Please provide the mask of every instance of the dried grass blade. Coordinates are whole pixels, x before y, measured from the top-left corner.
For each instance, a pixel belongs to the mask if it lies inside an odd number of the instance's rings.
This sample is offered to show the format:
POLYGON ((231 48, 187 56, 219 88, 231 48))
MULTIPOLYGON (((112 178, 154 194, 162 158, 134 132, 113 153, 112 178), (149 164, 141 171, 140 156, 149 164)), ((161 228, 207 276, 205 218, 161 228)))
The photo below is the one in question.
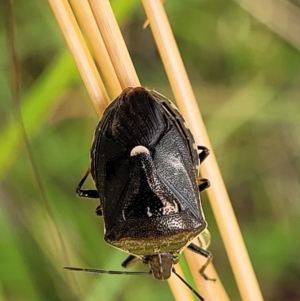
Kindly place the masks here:
POLYGON ((68 2, 65 0, 49 0, 49 2, 69 47, 90 97, 99 116, 109 102, 109 99, 104 87, 103 83, 98 73, 97 69, 78 25, 70 7, 68 2))
POLYGON ((243 300, 263 300, 242 236, 227 192, 209 139, 190 83, 182 61, 171 29, 166 15, 163 6, 159 0, 142 0, 143 4, 166 70, 173 91, 179 107, 188 121, 198 143, 208 146, 212 151, 210 157, 204 164, 202 168, 202 174, 211 181, 213 187, 208 190, 209 198, 220 230, 229 259, 243 300))
POLYGON ((127 87, 133 86, 140 86, 140 83, 126 46, 114 15, 111 7, 109 1, 105 0, 101 1, 95 0, 89 0, 90 5, 91 7, 100 31, 115 70, 122 88, 123 89, 127 87))
POLYGON ((95 59, 100 69, 102 77, 104 81, 108 91, 112 98, 115 98, 119 95, 122 88, 121 87, 113 66, 101 35, 89 4, 86 0, 70 0, 71 5, 73 9, 77 19, 91 47, 92 52, 95 59))

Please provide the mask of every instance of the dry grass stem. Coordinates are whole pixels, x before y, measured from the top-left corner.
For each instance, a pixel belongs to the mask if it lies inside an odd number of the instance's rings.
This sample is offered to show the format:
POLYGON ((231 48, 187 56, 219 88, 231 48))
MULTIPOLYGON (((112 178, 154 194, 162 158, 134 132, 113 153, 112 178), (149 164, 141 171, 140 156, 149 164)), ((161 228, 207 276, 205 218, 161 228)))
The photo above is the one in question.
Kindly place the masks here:
POLYGON ((186 250, 185 255, 187 260, 193 277, 197 286, 198 291, 203 295, 206 301, 212 300, 213 301, 228 301, 230 300, 212 264, 210 263, 206 269, 205 274, 211 278, 215 278, 217 281, 207 281, 203 280, 203 276, 199 272, 199 268, 205 264, 206 260, 203 256, 199 256, 198 254, 194 254, 191 250, 186 250))
POLYGON ((91 7, 103 39, 115 70, 122 88, 123 89, 130 86, 140 86, 140 83, 126 46, 119 28, 108 0, 104 0, 100 1, 96 0, 89 0, 91 7))
POLYGON ((48 0, 55 15, 62 32, 65 38, 76 63, 81 76, 98 115, 104 110, 109 101, 108 95, 105 91, 103 84, 91 55, 85 42, 82 34, 70 7, 68 2, 65 0, 48 0))
POLYGON ((172 88, 179 107, 188 121, 198 143, 208 146, 212 151, 209 159, 203 165, 201 170, 203 175, 211 181, 212 187, 208 190, 208 194, 224 243, 243 301, 250 300, 256 301, 263 300, 242 236, 235 216, 219 169, 202 119, 197 104, 196 100, 184 67, 163 7, 160 1, 156 0, 142 0, 143 4, 146 11, 155 40, 158 47, 172 88))
POLYGON ((104 81, 110 96, 113 98, 117 97, 120 93, 121 89, 118 79, 106 48, 104 42, 100 33, 89 4, 86 0, 70 0, 71 5, 74 11, 79 24, 88 40, 90 45, 93 52, 93 55, 100 69, 102 77, 104 81))

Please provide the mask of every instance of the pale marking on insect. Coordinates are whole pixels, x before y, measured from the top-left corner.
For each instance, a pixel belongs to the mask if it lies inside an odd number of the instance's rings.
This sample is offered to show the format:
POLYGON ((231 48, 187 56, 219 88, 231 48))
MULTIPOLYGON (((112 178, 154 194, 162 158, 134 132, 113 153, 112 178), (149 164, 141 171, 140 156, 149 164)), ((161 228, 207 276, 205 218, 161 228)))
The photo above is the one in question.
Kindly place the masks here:
POLYGON ((147 207, 147 213, 148 217, 151 217, 153 215, 150 210, 150 207, 147 207))
POLYGON ((123 209, 122 212, 122 216, 124 221, 126 221, 125 215, 125 211, 123 209))

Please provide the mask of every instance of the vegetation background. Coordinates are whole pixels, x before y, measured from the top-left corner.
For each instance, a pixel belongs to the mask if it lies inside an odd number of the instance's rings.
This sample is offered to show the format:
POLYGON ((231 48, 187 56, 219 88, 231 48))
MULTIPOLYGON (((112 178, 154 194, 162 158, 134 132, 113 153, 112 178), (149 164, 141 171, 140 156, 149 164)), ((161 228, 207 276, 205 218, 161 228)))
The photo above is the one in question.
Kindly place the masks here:
MULTIPOLYGON (((33 0, 15 0, 14 5, 17 36, 17 49, 22 69, 22 88, 21 103, 25 124, 47 199, 45 203, 33 174, 18 123, 14 118, 11 90, 13 80, 5 39, 3 13, 0 20, 1 65, 0 82, 1 133, 0 138, 0 202, 0 300, 173 300, 166 283, 157 281, 151 278, 84 274, 71 274, 61 268, 66 262, 66 250, 69 264, 107 269, 120 269, 120 263, 127 256, 103 243, 103 227, 101 219, 93 214, 98 202, 94 200, 83 200, 75 197, 75 187, 89 163, 89 150, 97 118, 47 1, 33 0), (59 248, 59 235, 65 244, 65 250, 59 248), (52 213, 57 223, 50 222, 52 213), (72 281, 67 277, 76 277, 76 284, 72 281)), ((299 230, 300 226, 300 165, 299 160, 300 138, 300 85, 300 50, 288 42, 288 36, 280 37, 232 0, 169 0, 165 5, 180 50, 194 88, 226 184, 265 300, 300 300, 299 230)), ((136 0, 113 0, 112 4, 142 84, 155 89, 172 99, 172 94, 149 28, 143 30, 142 26, 146 18, 141 3, 136 0)), ((203 204, 212 237, 211 251, 214 255, 214 264, 231 299, 240 300, 233 276, 208 200, 203 194, 203 204)), ((279 18, 274 21, 294 28, 288 35, 299 35, 299 27, 293 26, 294 19, 279 18)), ((279 1, 274 1, 264 10, 271 15, 279 1)), ((299 2, 295 0, 290 3, 298 13, 299 2)), ((141 265, 135 269, 146 269, 141 265)))

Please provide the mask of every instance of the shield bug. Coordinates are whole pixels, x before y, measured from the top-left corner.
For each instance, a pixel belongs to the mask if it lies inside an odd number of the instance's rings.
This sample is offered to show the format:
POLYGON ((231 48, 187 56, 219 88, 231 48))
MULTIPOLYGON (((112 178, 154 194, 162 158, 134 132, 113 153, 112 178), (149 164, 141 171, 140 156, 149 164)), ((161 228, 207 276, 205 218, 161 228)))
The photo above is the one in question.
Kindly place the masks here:
MULTIPOLYGON (((174 104, 161 94, 141 87, 126 89, 113 101, 109 104, 96 128, 90 154, 91 161, 90 167, 78 185, 76 193, 81 197, 100 199, 100 204, 96 209, 96 213, 103 217, 105 229, 104 240, 110 245, 130 254, 128 258, 122 263, 122 267, 127 267, 139 260, 148 265, 152 275, 159 280, 164 280, 170 278, 172 272, 178 276, 174 268, 179 259, 179 255, 186 247, 208 258, 207 263, 199 270, 205 277, 204 270, 212 258, 210 252, 192 243, 193 239, 199 236, 207 227, 201 205, 199 192, 209 187, 209 181, 205 179, 197 180, 200 163, 208 156, 209 152, 206 147, 197 147, 193 137, 184 119, 174 104), (95 184, 97 190, 83 190, 82 186, 90 173, 95 184)), ((104 273, 145 274, 142 272, 131 272, 107 271, 66 267, 74 270, 104 273)), ((201 300, 202 298, 193 290, 201 300)))

